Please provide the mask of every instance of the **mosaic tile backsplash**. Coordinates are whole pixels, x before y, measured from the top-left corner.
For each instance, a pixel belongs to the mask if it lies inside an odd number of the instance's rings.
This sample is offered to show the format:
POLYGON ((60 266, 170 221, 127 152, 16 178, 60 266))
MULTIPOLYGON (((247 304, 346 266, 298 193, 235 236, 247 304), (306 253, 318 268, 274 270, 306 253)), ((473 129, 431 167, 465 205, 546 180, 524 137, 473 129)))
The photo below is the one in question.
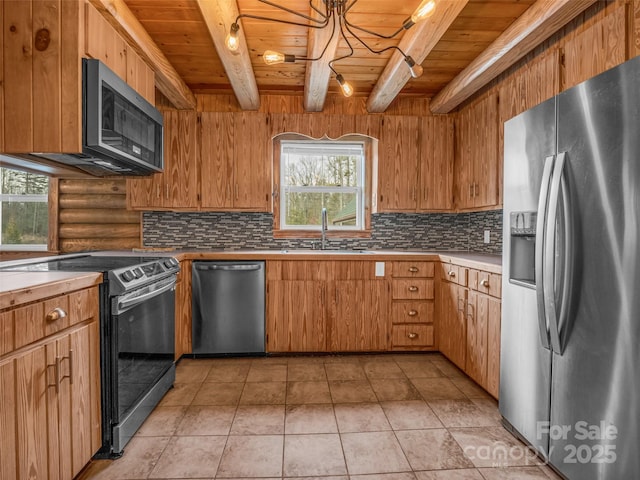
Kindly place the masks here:
MULTIPOLYGON (((372 238, 362 239, 328 239, 328 249, 378 249, 467 251, 477 253, 502 254, 502 210, 452 214, 372 214, 372 238), (490 230, 490 244, 483 243, 484 230, 490 230)), ((143 217, 143 241, 145 247, 169 247, 179 249, 310 249, 317 239, 277 239, 273 237, 273 215, 264 213, 160 212, 144 212, 143 217)))

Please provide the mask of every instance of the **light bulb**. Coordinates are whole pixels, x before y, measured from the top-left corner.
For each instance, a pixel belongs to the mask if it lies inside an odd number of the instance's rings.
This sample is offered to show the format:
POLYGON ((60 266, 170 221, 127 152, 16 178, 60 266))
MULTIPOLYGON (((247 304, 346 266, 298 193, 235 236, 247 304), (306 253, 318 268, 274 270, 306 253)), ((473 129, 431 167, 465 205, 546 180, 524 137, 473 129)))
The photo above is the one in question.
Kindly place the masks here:
POLYGON ((422 2, 414 12, 411 16, 411 20, 414 24, 432 15, 435 9, 436 4, 436 0, 423 0, 422 2))
POLYGON ((263 55, 263 61, 268 65, 272 65, 282 63, 285 61, 285 55, 282 53, 270 50, 266 50, 263 55))
POLYGON ((354 92, 354 90, 350 83, 344 80, 343 76, 341 74, 337 74, 336 76, 336 80, 337 80, 339 84, 343 94, 346 97, 350 97, 354 92))
POLYGON ((239 25, 236 23, 232 23, 230 31, 225 40, 226 47, 233 53, 237 53, 239 46, 239 39, 237 33, 239 29, 239 25))
POLYGON ((410 73, 413 78, 419 78, 423 73, 423 67, 419 64, 416 63, 411 56, 406 56, 405 61, 409 67, 410 73))

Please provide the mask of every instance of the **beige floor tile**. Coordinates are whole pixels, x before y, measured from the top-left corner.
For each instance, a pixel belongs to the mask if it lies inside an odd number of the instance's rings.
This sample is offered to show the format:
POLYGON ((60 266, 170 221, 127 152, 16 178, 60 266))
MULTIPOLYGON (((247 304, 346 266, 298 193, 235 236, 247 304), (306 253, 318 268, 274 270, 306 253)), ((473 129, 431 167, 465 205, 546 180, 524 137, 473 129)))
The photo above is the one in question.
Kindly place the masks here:
POLYGON ((471 398, 492 398, 486 391, 475 382, 469 378, 460 377, 458 378, 451 378, 452 383, 468 397, 471 398))
POLYGON ((214 478, 226 441, 226 436, 196 436, 194 437, 173 437, 160 457, 149 478, 214 478))
POLYGON ((280 477, 282 473, 283 445, 284 435, 257 435, 255 436, 230 436, 227 441, 218 470, 216 478, 244 478, 267 477, 280 477))
POLYGON ((331 354, 323 357, 324 361, 324 364, 356 364, 360 365, 362 356, 356 355, 347 355, 335 354, 331 354))
POLYGON ((541 469, 535 466, 530 467, 521 467, 499 468, 484 468, 478 469, 485 480, 548 480, 549 478, 541 469))
POLYGON ((444 375, 433 363, 427 360, 419 361, 406 361, 398 360, 397 363, 405 375, 409 378, 426 378, 443 377, 444 375))
POLYGON ((460 469, 458 470, 445 470, 427 471, 415 472, 417 480, 484 480, 478 469, 460 469))
POLYGON ((411 471, 410 466, 393 432, 368 432, 364 433, 349 433, 341 434, 343 449, 348 470, 350 475, 387 473, 411 471))
POLYGON ((371 385, 379 401, 392 401, 415 400, 419 400, 423 398, 418 391, 408 379, 394 378, 395 379, 388 378, 390 379, 370 379, 371 385))
POLYGON ((177 429, 175 434, 180 436, 215 435, 228 435, 233 421, 236 410, 236 406, 194 406, 188 408, 177 429))
POLYGON ((251 435, 274 434, 284 434, 284 422, 285 414, 284 405, 242 405, 238 407, 231 429, 231 435, 251 435))
POLYGON ((437 428, 443 428, 442 424, 431 408, 421 399, 416 401, 382 402, 381 406, 394 430, 407 430, 437 428))
POLYGON ((286 355, 269 355, 267 356, 262 356, 258 357, 248 358, 246 360, 251 362, 251 365, 287 365, 289 362, 290 356, 286 355))
POLYGON ((533 450, 516 439, 502 427, 477 427, 475 428, 450 428, 449 431, 456 441, 462 448, 465 454, 473 463, 475 467, 496 467, 527 466, 536 465, 540 463, 533 450))
POLYGON ((326 381, 327 379, 323 363, 289 363, 287 380, 291 382, 294 381, 326 381))
POLYGON ((469 399, 481 413, 489 418, 492 418, 496 423, 501 425, 502 418, 500 413, 498 409, 498 401, 491 397, 487 398, 478 398, 474 397, 469 399))
POLYGON ((363 363, 363 368, 368 379, 385 379, 406 378, 403 372, 395 361, 383 361, 379 359, 378 360, 368 361, 363 363))
POLYGON ((366 380, 366 375, 361 365, 358 363, 331 363, 325 364, 325 368, 328 380, 331 381, 358 380, 366 380))
POLYGON ((427 402, 443 424, 447 427, 483 427, 500 426, 500 417, 498 413, 497 408, 492 412, 475 404, 473 400, 465 399, 463 400, 435 400, 427 402))
POLYGON ((253 363, 250 368, 246 380, 248 382, 283 382, 287 380, 287 364, 257 364, 253 363))
POLYGON ((244 385, 244 383, 238 383, 204 383, 196 395, 191 405, 228 405, 232 406, 238 404, 244 385))
POLYGON ((366 475, 351 475, 349 480, 416 480, 415 474, 412 472, 401 472, 397 473, 370 474, 366 475))
POLYGON ((288 365, 324 365, 326 355, 317 355, 313 356, 303 355, 296 355, 287 357, 288 365))
POLYGON ((286 382, 247 382, 245 385, 240 398, 240 404, 245 405, 269 405, 284 404, 286 397, 286 382))
POLYGON ((180 384, 176 383, 164 396, 159 404, 161 406, 187 406, 191 404, 201 385, 200 383, 194 383, 180 384))
POLYGON ((226 364, 222 364, 218 366, 214 364, 210 370, 205 380, 207 382, 243 382, 246 380, 250 365, 249 363, 228 363, 226 364))
POLYGON ((433 359, 432 361, 437 368, 446 376, 450 378, 467 378, 465 374, 457 367, 452 363, 443 357, 442 359, 433 359))
POLYGON ((146 479, 149 475, 169 442, 170 437, 139 437, 135 436, 127 445, 124 454, 120 459, 109 461, 92 462, 90 466, 79 478, 90 480, 113 480, 146 479))
POLYGON ((285 434, 338 433, 333 404, 329 404, 323 404, 319 405, 286 405, 285 430, 285 434))
POLYGON ((152 411, 135 435, 140 436, 168 436, 173 435, 175 431, 182 419, 188 407, 182 406, 158 406, 152 411))
POLYGON ((201 364, 194 363, 184 364, 181 362, 176 368, 176 378, 175 383, 200 383, 204 381, 208 374, 211 367, 211 363, 201 364))
POLYGON ((462 468, 470 468, 474 466, 472 462, 466 458, 462 449, 456 442, 452 435, 445 429, 426 429, 424 430, 414 430, 400 431, 396 432, 397 437, 414 471, 421 470, 451 469, 462 468))
POLYGON ((311 476, 342 475, 347 473, 341 442, 338 434, 312 434, 308 435, 285 435, 284 450, 284 457, 283 476, 311 476))
POLYGON ((287 382, 287 389, 286 404, 298 404, 331 403, 331 397, 327 380, 323 381, 309 381, 287 382))
POLYGON ((334 406, 335 414, 340 433, 355 432, 370 432, 391 430, 391 427, 382 409, 378 403, 357 403, 355 404, 338 404, 334 406))
POLYGON ((329 382, 330 391, 333 403, 353 403, 374 402, 378 400, 368 381, 364 380, 365 381, 339 381, 329 382))
POLYGON ((426 401, 444 399, 465 399, 467 398, 453 383, 449 378, 415 378, 410 380, 426 401))

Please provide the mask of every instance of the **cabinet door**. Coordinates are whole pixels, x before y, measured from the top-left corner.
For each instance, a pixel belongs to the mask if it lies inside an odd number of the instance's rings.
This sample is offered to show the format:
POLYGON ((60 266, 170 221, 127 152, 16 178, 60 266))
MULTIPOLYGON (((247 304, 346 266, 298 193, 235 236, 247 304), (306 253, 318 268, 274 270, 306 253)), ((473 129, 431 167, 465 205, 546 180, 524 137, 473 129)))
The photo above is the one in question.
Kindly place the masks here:
POLYGON ((468 301, 465 310, 467 325, 467 345, 466 366, 465 370, 467 374, 482 386, 486 385, 487 365, 487 325, 488 317, 489 297, 478 293, 474 291, 468 291, 468 301))
POLYGON ((194 208, 198 206, 198 195, 199 191, 198 172, 197 143, 198 139, 197 116, 196 112, 188 111, 165 111, 164 116, 164 155, 165 165, 163 174, 164 190, 164 208, 194 208))
POLYGON ((488 331, 487 350, 487 375, 486 388, 489 393, 497 399, 499 395, 500 361, 501 325, 501 303, 500 299, 492 298, 488 298, 488 312, 487 327, 488 331))
POLYGON ((127 204, 128 208, 141 210, 153 208, 162 208, 164 205, 164 176, 161 172, 148 177, 134 178, 127 178, 126 182, 127 196, 127 204))
POLYGON ((419 118, 410 116, 385 116, 382 127, 378 163, 378 211, 382 212, 391 211, 415 211, 417 203, 417 180, 419 133, 419 118))
POLYGON ((500 164, 498 156, 498 98, 496 93, 492 93, 478 103, 475 110, 474 121, 475 125, 473 169, 474 192, 473 207, 481 207, 494 206, 498 204, 498 180, 500 173, 500 164))
POLYGON ((271 175, 270 157, 268 147, 270 138, 268 132, 267 115, 254 112, 244 112, 234 114, 235 137, 234 148, 234 176, 235 180, 233 206, 238 209, 257 211, 269 211, 271 175))
POLYGON ((418 191, 418 211, 445 211, 453 209, 453 176, 454 154, 454 138, 453 119, 448 116, 430 116, 421 119, 420 154, 420 187, 418 191))
POLYGON ((325 282, 312 280, 269 280, 267 284, 267 348, 269 352, 317 352, 326 351, 326 341, 325 282))
POLYGON ((201 206, 205 208, 233 208, 234 176, 233 172, 234 148, 234 113, 205 112, 201 114, 201 206))
POLYGON ((15 387, 16 373, 13 359, 4 363, 0 363, 0 393, 0 428, 0 432, 4 432, 0 436, 0 478, 8 480, 14 480, 18 478, 17 458, 16 454, 18 437, 16 436, 17 410, 16 392, 15 387))
POLYGON ((387 349, 389 336, 388 327, 390 289, 387 280, 338 280, 330 283, 329 289, 330 315, 330 351, 375 351, 387 349))
POLYGON ((440 292, 440 323, 438 327, 439 341, 439 350, 461 369, 465 369, 466 355, 466 329, 465 306, 467 289, 456 284, 446 282, 442 282, 440 292))

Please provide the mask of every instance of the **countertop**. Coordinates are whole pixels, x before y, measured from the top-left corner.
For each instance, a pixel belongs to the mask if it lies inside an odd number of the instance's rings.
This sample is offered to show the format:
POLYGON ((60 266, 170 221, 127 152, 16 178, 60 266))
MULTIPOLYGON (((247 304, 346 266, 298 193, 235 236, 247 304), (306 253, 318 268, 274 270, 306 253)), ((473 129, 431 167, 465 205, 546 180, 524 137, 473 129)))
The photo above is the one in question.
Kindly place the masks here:
MULTIPOLYGON (((466 267, 480 269, 493 273, 501 273, 502 257, 498 255, 463 252, 381 250, 306 250, 298 249, 282 250, 278 249, 266 250, 177 250, 135 249, 131 251, 110 251, 90 252, 91 255, 144 256, 156 257, 172 256, 180 260, 327 260, 360 260, 393 261, 415 260, 448 262, 466 267)), ((0 309, 11 307, 99 284, 103 278, 100 272, 93 273, 51 272, 24 272, 0 271, 0 309)), ((80 254, 71 254, 62 256, 31 258, 0 263, 0 268, 76 256, 80 254)))

